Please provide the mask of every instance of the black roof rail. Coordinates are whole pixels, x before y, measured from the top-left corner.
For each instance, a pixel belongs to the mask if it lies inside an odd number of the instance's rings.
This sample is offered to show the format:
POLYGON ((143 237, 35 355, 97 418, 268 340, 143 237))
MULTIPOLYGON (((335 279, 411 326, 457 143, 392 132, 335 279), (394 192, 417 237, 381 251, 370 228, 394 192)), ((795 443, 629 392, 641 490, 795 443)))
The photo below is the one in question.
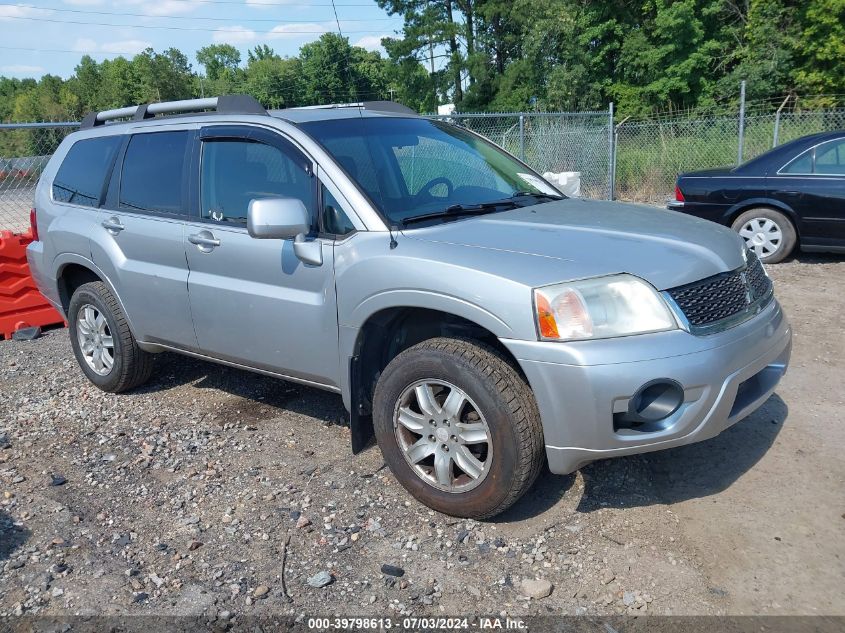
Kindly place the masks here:
POLYGON ((418 113, 411 108, 402 104, 393 101, 383 100, 378 101, 365 101, 360 104, 363 109, 368 110, 384 112, 390 112, 404 114, 412 114, 417 115, 418 113))
MULTIPOLYGON (((372 101, 326 104, 306 106, 297 106, 288 109, 293 110, 324 110, 350 108, 356 108, 365 110, 389 113, 407 114, 418 115, 416 111, 402 104, 391 101, 381 100, 383 101, 372 101)), ((284 111, 285 109, 279 110, 284 111)))
POLYGON ((212 110, 220 114, 268 115, 266 109, 254 98, 248 95, 225 95, 217 97, 173 101, 145 104, 97 112, 90 112, 84 118, 81 125, 82 129, 91 128, 112 120, 126 118, 136 121, 153 118, 156 114, 167 114, 197 112, 212 110))

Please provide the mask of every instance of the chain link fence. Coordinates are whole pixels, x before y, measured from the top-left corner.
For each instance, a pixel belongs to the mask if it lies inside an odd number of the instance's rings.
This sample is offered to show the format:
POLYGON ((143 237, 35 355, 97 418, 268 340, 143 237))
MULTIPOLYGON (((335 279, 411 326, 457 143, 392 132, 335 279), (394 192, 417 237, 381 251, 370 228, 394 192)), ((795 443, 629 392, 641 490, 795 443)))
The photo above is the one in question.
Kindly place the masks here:
POLYGON ((661 205, 672 196, 677 175, 682 172, 715 167, 736 166, 741 151, 743 162, 755 157, 775 146, 814 133, 845 129, 845 108, 749 114, 742 118, 742 143, 740 151, 740 116, 734 115, 694 116, 620 123, 615 130, 615 195, 621 199, 661 205))
MULTIPOLYGON (((686 116, 638 121, 624 121, 615 127, 610 109, 604 112, 554 113, 459 113, 431 118, 450 121, 481 134, 523 160, 540 173, 579 172, 581 196, 600 199, 611 198, 662 205, 671 197, 677 175, 682 172, 712 167, 736 165, 740 149, 740 119, 738 115, 686 116)), ((73 122, 56 123, 0 123, 0 230, 26 232, 36 183, 48 159, 65 136, 79 126, 73 122)), ((748 160, 779 144, 816 132, 845 129, 845 107, 835 109, 746 114, 743 120, 742 158, 748 160)))
POLYGON ((611 132, 611 111, 598 112, 514 113, 454 113, 448 116, 434 116, 430 118, 446 120, 464 127, 484 136, 521 159, 540 173, 578 172, 580 176, 580 188, 582 197, 599 198, 610 198, 611 132))
POLYGON ((51 155, 66 136, 79 126, 76 122, 63 122, 61 123, 26 123, 0 124, 0 231, 25 232, 29 229, 29 211, 32 206, 36 184, 51 155))

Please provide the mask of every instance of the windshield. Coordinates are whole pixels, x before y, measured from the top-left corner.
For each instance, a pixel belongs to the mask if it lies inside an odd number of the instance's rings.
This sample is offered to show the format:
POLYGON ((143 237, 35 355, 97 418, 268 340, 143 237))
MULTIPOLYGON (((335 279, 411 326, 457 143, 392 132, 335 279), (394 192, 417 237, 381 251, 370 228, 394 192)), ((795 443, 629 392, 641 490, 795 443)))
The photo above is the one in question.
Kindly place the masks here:
POLYGON ((433 219, 459 215, 462 211, 491 212, 562 197, 558 191, 534 172, 492 144, 459 127, 423 118, 373 117, 354 117, 304 123, 300 126, 326 148, 391 224, 407 224, 410 219, 433 219))

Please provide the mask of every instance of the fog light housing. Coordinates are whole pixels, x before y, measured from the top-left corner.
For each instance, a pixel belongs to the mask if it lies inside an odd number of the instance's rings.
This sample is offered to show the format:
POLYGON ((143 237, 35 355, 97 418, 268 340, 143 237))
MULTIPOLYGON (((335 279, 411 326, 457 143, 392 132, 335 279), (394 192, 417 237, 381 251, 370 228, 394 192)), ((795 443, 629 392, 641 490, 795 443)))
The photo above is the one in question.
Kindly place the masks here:
POLYGON ((627 411, 615 413, 613 417, 615 431, 627 429, 643 432, 652 432, 662 430, 666 427, 660 424, 675 413, 684 402, 684 390, 678 382, 670 379, 656 379, 645 384, 629 399, 627 411))

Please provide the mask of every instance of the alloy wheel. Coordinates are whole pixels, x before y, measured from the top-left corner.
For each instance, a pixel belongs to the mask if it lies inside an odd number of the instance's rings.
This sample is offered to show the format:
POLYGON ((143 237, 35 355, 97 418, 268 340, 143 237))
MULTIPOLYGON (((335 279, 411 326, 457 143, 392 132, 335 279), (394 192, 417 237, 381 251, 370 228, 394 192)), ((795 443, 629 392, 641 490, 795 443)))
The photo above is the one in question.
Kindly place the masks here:
POLYGON ((441 380, 427 379, 410 384, 402 393, 394 410, 394 428, 397 441, 405 459, 417 476, 433 487, 451 493, 466 492, 480 485, 487 476, 492 455, 492 440, 490 430, 482 413, 465 392, 453 384, 441 380))
POLYGON ((97 307, 90 304, 84 304, 77 313, 77 338, 82 355, 90 369, 99 375, 104 376, 110 373, 114 365, 115 354, 114 349, 114 340, 104 315, 97 307))

